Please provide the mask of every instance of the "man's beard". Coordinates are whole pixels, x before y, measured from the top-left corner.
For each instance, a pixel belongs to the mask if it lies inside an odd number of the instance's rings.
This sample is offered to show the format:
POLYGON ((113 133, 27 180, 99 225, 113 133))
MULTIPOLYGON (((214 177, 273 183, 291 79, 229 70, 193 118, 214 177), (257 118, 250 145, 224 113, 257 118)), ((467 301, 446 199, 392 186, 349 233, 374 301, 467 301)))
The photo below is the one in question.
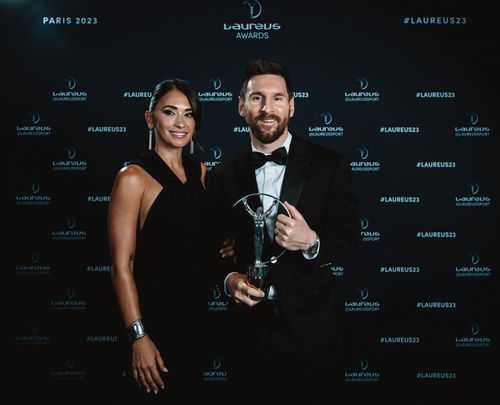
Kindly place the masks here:
POLYGON ((260 142, 264 144, 268 144, 272 143, 278 139, 284 132, 288 124, 288 118, 282 121, 280 118, 274 115, 260 115, 250 122, 248 124, 252 133, 260 142), (277 123, 276 130, 263 132, 259 126, 259 121, 266 119, 275 119, 277 123))

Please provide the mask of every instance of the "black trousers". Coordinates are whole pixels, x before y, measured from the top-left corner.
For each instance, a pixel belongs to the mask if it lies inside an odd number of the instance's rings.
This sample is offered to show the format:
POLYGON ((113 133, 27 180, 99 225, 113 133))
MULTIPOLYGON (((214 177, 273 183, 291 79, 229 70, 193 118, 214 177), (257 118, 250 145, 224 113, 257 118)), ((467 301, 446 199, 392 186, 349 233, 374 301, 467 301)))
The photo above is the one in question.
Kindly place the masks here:
POLYGON ((247 334, 239 339, 235 339, 236 343, 232 350, 231 357, 231 370, 228 387, 230 396, 236 400, 245 403, 260 403, 265 404, 290 402, 295 404, 299 399, 316 404, 343 404, 343 394, 342 365, 325 366, 316 364, 308 360, 301 350, 291 329, 279 309, 279 303, 272 301, 266 301, 259 304, 251 310, 258 309, 258 319, 260 327, 257 333, 253 333, 254 329, 251 324, 242 330, 247 334))

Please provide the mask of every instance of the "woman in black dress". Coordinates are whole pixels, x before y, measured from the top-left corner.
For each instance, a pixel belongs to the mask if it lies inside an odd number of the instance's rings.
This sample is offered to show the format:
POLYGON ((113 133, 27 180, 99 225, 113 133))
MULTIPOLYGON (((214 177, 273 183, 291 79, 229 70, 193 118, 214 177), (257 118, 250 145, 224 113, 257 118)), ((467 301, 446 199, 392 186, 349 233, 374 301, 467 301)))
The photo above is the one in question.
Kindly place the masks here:
MULTIPOLYGON (((208 223, 210 216, 205 187, 206 166, 183 153, 183 148, 192 142, 195 133, 200 127, 201 110, 196 91, 185 81, 175 79, 162 81, 156 86, 149 108, 145 113, 146 122, 155 139, 154 149, 143 154, 117 174, 111 195, 108 223, 108 231, 113 268, 112 280, 132 352, 132 376, 148 394, 164 392, 191 392, 201 380, 202 374, 204 334, 207 329, 207 280, 210 258, 218 249, 209 236, 208 223)), ((232 247, 226 245, 221 252, 225 255, 232 255, 232 247)))

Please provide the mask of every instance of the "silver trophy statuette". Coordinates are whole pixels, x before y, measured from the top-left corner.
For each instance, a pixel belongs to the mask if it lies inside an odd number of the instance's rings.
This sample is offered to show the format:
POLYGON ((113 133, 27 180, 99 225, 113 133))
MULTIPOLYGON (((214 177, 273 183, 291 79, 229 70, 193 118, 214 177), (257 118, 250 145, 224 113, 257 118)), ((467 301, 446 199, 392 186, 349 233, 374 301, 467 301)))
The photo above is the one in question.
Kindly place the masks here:
MULTIPOLYGON (((284 249, 277 257, 273 257, 268 261, 262 261, 262 255, 264 236, 265 220, 273 211, 277 204, 281 204, 284 208, 286 212, 290 215, 288 211, 281 201, 275 197, 264 193, 253 193, 243 197, 234 204, 233 208, 241 202, 245 208, 246 212, 250 215, 253 220, 254 226, 254 242, 255 258, 254 263, 247 266, 247 272, 248 284, 257 289, 262 290, 265 294, 265 298, 267 298, 270 286, 269 268, 268 263, 275 263, 280 256, 284 253, 284 249), (273 201, 271 205, 266 211, 260 206, 253 210, 248 203, 248 198, 254 196, 262 196, 271 198, 273 201)), ((251 299, 260 300, 260 298, 253 298, 251 299)))

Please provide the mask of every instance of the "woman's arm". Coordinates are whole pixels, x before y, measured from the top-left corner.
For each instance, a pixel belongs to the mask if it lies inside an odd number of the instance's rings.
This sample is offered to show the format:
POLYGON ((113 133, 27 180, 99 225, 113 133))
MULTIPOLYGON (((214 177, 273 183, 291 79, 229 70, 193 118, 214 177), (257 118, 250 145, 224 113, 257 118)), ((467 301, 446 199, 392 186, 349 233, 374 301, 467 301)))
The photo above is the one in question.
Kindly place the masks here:
POLYGON ((112 280, 125 328, 134 321, 141 318, 137 288, 133 276, 133 261, 136 244, 136 236, 142 196, 144 192, 143 180, 138 168, 134 166, 130 166, 121 170, 117 175, 112 189, 108 215, 108 234, 112 266, 112 280))
MULTIPOLYGON (((145 193, 145 182, 140 168, 131 165, 121 171, 117 174, 111 195, 108 218, 108 233, 112 263, 112 280, 125 328, 141 317, 139 302, 139 296, 133 274, 133 263, 135 251, 137 227, 140 221, 141 202, 145 193)), ((158 350, 147 334, 132 343, 132 370, 134 379, 146 389, 148 393, 152 391, 157 393, 159 387, 164 389, 164 383, 158 370, 166 371, 166 367, 158 350)))

